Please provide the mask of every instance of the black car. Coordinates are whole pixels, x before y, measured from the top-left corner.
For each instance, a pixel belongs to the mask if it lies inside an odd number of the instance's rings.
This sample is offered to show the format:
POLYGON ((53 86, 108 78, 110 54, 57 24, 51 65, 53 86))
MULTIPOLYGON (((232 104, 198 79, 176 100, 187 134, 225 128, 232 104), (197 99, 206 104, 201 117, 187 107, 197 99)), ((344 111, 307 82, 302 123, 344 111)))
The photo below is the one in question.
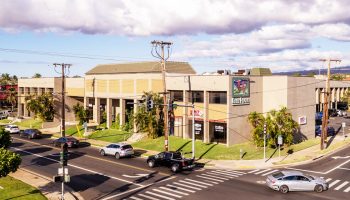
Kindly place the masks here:
POLYGON ((166 151, 167 152, 162 152, 156 155, 149 156, 147 160, 148 166, 152 168, 159 165, 159 166, 163 166, 170 167, 173 172, 175 173, 179 171, 187 169, 191 169, 195 167, 194 163, 194 159, 189 159, 183 158, 180 152, 166 151))
POLYGON ((37 138, 42 138, 42 133, 37 129, 26 129, 22 131, 20 131, 19 136, 21 137, 25 137, 29 139, 35 139, 33 138, 39 139, 37 138))
MULTIPOLYGON (((335 136, 336 133, 334 128, 329 126, 327 128, 327 137, 331 136, 335 136)), ((322 127, 320 126, 316 126, 315 129, 315 137, 320 136, 321 136, 322 131, 322 127)))
POLYGON ((79 140, 75 139, 77 138, 71 137, 61 137, 53 141, 53 145, 56 146, 61 146, 61 144, 67 143, 68 147, 78 147, 79 145, 79 140))

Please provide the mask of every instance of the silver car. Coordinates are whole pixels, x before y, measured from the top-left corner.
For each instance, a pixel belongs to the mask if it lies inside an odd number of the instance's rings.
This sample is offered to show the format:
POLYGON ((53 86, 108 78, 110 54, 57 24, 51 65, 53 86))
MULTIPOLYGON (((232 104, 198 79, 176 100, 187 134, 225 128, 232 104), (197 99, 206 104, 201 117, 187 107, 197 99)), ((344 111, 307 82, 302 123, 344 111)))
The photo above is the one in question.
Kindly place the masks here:
POLYGON ((279 191, 283 193, 287 193, 290 191, 312 191, 321 192, 328 189, 328 184, 324 179, 314 176, 310 175, 306 175, 301 172, 295 171, 281 171, 268 176, 266 180, 266 184, 271 188, 274 190, 279 191))
POLYGON ((121 158, 122 157, 129 157, 133 155, 134 155, 133 147, 129 144, 123 143, 117 143, 113 144, 110 144, 100 149, 100 154, 103 156, 108 155, 112 155, 117 159, 121 158))
POLYGON ((19 133, 20 131, 19 127, 16 125, 6 125, 5 127, 5 131, 7 131, 12 134, 13 133, 19 133))

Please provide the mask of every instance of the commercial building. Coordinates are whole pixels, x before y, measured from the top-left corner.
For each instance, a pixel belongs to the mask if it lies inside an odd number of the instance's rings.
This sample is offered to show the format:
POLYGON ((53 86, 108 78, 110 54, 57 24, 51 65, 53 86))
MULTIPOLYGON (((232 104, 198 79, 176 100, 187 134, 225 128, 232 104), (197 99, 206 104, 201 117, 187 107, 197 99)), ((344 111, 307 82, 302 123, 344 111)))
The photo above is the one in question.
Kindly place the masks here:
MULTIPOLYGON (((266 70, 252 70, 251 75, 234 75, 230 73, 198 75, 188 63, 178 62, 167 62, 166 85, 170 98, 179 106, 175 109, 172 124, 173 128, 170 132, 176 136, 186 138, 192 138, 192 113, 195 113, 195 134, 196 138, 205 142, 217 142, 229 145, 249 140, 251 136, 251 127, 247 119, 248 114, 254 111, 261 113, 266 113, 274 109, 279 110, 283 105, 292 113, 293 119, 300 124, 299 136, 303 138, 314 138, 315 122, 315 112, 322 101, 322 91, 325 85, 324 80, 307 77, 273 76, 266 70), (192 105, 192 100, 195 106, 194 110, 189 107, 183 107, 179 105, 192 105)), ((161 71, 161 66, 159 62, 141 62, 134 63, 99 65, 87 72, 84 78, 67 78, 66 83, 67 100, 66 112, 69 120, 74 120, 74 115, 72 111, 72 106, 79 102, 93 112, 92 121, 100 123, 104 112, 105 113, 108 128, 116 119, 119 114, 121 125, 128 121, 127 113, 136 111, 141 99, 144 92, 163 92, 163 85, 161 71)), ((19 79, 19 92, 25 96, 47 92, 53 93, 57 102, 60 102, 61 78, 41 78, 39 79, 19 79)), ((348 89, 348 82, 331 82, 331 87, 334 92, 333 100, 338 102, 348 89)), ((32 116, 26 109, 26 102, 24 97, 19 97, 19 116, 32 116)), ((59 121, 60 114, 56 114, 56 121, 59 121)))

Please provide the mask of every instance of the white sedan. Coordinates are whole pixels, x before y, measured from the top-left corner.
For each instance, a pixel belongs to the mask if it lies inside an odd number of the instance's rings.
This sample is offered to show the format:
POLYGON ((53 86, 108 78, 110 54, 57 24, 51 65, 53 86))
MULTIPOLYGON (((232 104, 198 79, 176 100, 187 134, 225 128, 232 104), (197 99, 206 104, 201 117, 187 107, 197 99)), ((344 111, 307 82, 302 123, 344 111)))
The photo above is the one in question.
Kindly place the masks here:
POLYGON ((16 125, 6 125, 5 127, 5 131, 7 131, 12 134, 13 133, 19 133, 20 131, 19 127, 16 125))
POLYGON ((122 157, 130 157, 133 155, 134 155, 133 147, 129 144, 123 143, 114 143, 116 144, 111 144, 104 147, 100 149, 100 154, 103 156, 108 155, 112 155, 117 159, 121 158, 122 157))

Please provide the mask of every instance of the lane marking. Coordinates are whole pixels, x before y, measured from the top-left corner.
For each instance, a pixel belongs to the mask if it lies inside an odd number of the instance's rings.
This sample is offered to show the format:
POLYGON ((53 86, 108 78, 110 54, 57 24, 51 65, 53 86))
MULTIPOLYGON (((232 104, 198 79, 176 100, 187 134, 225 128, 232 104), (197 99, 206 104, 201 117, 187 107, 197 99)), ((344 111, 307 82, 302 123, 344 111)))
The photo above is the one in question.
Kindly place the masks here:
POLYGON ((199 181, 198 181, 191 179, 187 178, 184 180, 192 182, 199 184, 200 184, 211 186, 215 186, 212 184, 206 183, 199 181))
POLYGON ((328 182, 332 180, 332 179, 333 178, 329 178, 324 181, 328 182))
POLYGON ((195 193, 195 191, 180 187, 169 184, 167 184, 168 187, 173 188, 179 189, 185 191, 193 193, 195 193))
POLYGON ((341 167, 338 169, 349 170, 350 170, 349 168, 345 168, 341 167))
POLYGON ((268 172, 261 175, 261 176, 265 176, 269 174, 271 174, 280 170, 274 170, 269 172, 268 172))
POLYGON ((173 197, 182 198, 182 196, 175 194, 174 194, 167 192, 157 189, 151 189, 154 191, 168 195, 173 197))
MULTIPOLYGON (((100 175, 113 179, 124 182, 135 185, 142 187, 146 186, 141 184, 135 183, 134 183, 131 181, 126 180, 112 176, 106 175, 102 173, 92 170, 77 166, 78 165, 68 164, 68 166, 69 166, 86 171, 96 174, 100 175)), ((48 160, 58 163, 60 162, 54 159, 49 158, 33 153, 23 150, 14 147, 10 147, 18 151, 21 151, 29 154, 38 157, 48 160)))
POLYGON ((252 171, 247 172, 250 173, 248 174, 253 173, 259 171, 261 169, 256 169, 252 171))
POLYGON ((254 173, 256 175, 266 172, 272 170, 270 169, 267 169, 254 173))
POLYGON ((177 193, 183 195, 188 195, 190 194, 186 193, 176 190, 166 187, 158 187, 160 188, 168 191, 177 193))
POLYGON ((218 172, 226 174, 240 176, 245 175, 243 174, 231 172, 222 171, 218 170, 215 170, 215 172, 218 172))
POLYGON ((151 174, 143 174, 129 175, 123 174, 122 176, 129 178, 139 178, 148 176, 151 174))
POLYGON ((247 173, 233 170, 222 170, 218 169, 218 170, 215 171, 220 171, 225 172, 237 174, 242 174, 243 175, 247 173))
MULTIPOLYGON (((182 184, 180 183, 174 182, 171 184, 179 185, 179 186, 188 188, 196 190, 203 190, 201 188, 197 188, 192 186, 182 184)), ((205 185, 204 187, 206 188, 205 185)), ((195 186, 197 186, 196 184, 195 186)))
MULTIPOLYGON (((138 195, 151 200, 159 200, 159 199, 152 197, 142 194, 138 194, 138 195)), ((146 193, 147 193, 147 192, 146 191, 146 193)))
POLYGON ((350 190, 350 185, 348 188, 343 191, 345 192, 349 192, 350 190))
MULTIPOLYGON (((130 168, 144 171, 152 173, 154 173, 157 171, 154 171, 147 169, 126 164, 112 161, 105 159, 93 156, 86 154, 82 155, 93 159, 94 159, 110 163, 115 164, 120 166, 124 166, 130 168)), ((57 150, 61 150, 62 149, 53 146, 42 144, 35 142, 30 141, 19 138, 13 138, 21 141, 30 143, 47 147, 52 148, 57 150)), ((170 176, 173 174, 169 174, 161 172, 156 172, 159 174, 166 176, 170 176)), ((77 155, 81 155, 80 154, 72 152, 69 152, 77 155)))
POLYGON ((330 188, 339 182, 340 182, 340 180, 337 180, 333 181, 333 182, 329 184, 329 188, 330 188))
POLYGON ((142 200, 142 199, 132 196, 128 198, 130 198, 136 200, 142 200))
POLYGON ((168 197, 166 197, 166 196, 155 193, 148 191, 145 192, 148 194, 150 194, 161 198, 171 200, 175 200, 175 199, 168 197))
POLYGON ((235 175, 230 175, 219 172, 211 171, 213 172, 207 172, 208 174, 212 174, 217 175, 218 174, 223 176, 232 177, 230 178, 234 177, 236 178, 239 176, 235 175))
POLYGON ((212 180, 213 181, 224 182, 224 181, 213 178, 203 176, 199 175, 195 175, 198 177, 205 179, 212 180))
POLYGON ((350 159, 346 161, 339 165, 335 167, 330 170, 329 170, 326 172, 324 173, 327 174, 337 169, 350 162, 350 159))
POLYGON ((203 176, 211 177, 212 178, 216 178, 222 180, 226 180, 226 181, 230 179, 226 178, 223 177, 219 176, 218 176, 207 174, 200 174, 203 176))
POLYGON ((333 190, 339 190, 349 183, 350 182, 346 181, 340 185, 333 190))
MULTIPOLYGON (((199 185, 195 183, 185 181, 181 180, 178 181, 185 184, 188 184, 194 186, 203 188, 207 188, 207 186, 201 185, 199 185)), ((175 182, 174 184, 176 184, 175 182)), ((185 186, 184 184, 183 186, 185 186)))
POLYGON ((287 167, 286 169, 289 169, 294 170, 307 172, 319 174, 327 174, 323 172, 314 171, 310 170, 299 169, 295 168, 291 168, 287 167))

